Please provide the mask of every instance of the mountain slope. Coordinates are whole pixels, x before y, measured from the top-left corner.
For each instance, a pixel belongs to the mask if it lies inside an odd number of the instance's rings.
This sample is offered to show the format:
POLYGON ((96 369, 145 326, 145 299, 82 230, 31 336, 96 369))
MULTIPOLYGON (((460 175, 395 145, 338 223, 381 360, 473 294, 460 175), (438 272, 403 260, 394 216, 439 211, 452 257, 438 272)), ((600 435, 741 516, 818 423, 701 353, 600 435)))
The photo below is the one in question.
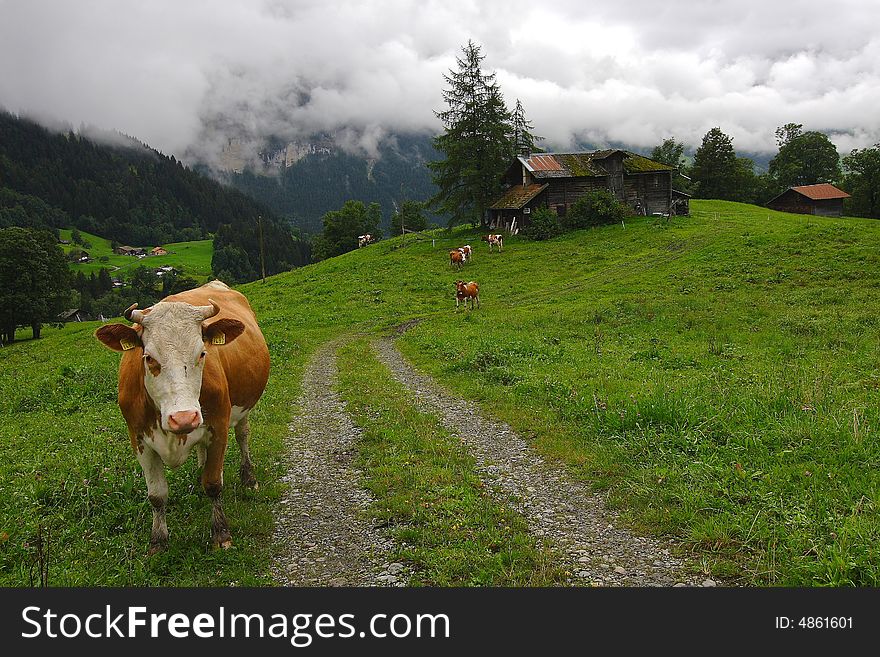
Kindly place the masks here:
MULTIPOLYGON (((715 575, 748 585, 879 585, 877 547, 880 536, 880 386, 876 370, 880 332, 875 291, 880 283, 880 222, 790 215, 741 204, 694 200, 691 215, 664 222, 643 217, 538 243, 511 236, 502 253, 492 252, 469 230, 437 231, 432 239, 397 238, 242 287, 254 306, 270 345, 274 369, 267 394, 252 417, 259 474, 267 495, 277 500, 281 472, 277 460, 304 365, 319 346, 346 332, 379 332, 415 318, 421 321, 397 341, 406 356, 456 394, 480 403, 487 413, 507 422, 546 458, 564 462, 574 475, 591 482, 639 529, 671 536, 715 575), (482 308, 455 313, 452 284, 458 278, 480 282, 482 308), (448 250, 465 242, 475 247, 474 261, 459 272, 448 265, 448 250)), ((101 350, 85 326, 46 332, 46 339, 0 350, 0 446, 7 490, 0 500, 0 528, 21 524, 34 530, 39 518, 71 513, 66 500, 92 499, 94 505, 77 507, 97 533, 111 532, 122 502, 137 508, 146 523, 142 495, 113 496, 137 486, 114 398, 115 358, 101 350), (84 478, 97 483, 87 498, 63 487, 62 478, 77 486, 84 478), (84 455, 99 448, 108 472, 102 475, 84 455), (63 439, 50 429, 60 416, 63 420, 63 439), (14 375, 25 367, 31 374, 26 382, 14 375), (107 435, 122 436, 110 450, 107 435), (42 478, 18 476, 39 471, 42 478)), ((265 563, 266 512, 272 499, 237 499, 228 513, 247 549, 210 560, 215 582, 254 582, 265 563)), ((205 559, 183 549, 167 556, 167 569, 100 572, 80 562, 79 581, 199 582, 205 559)), ((201 523, 199 500, 185 492, 185 482, 177 484, 183 522, 201 523)), ((1 554, 10 572, 24 550, 18 531, 1 554)), ((126 554, 144 524, 126 535, 103 553, 126 554)), ((64 532, 59 549, 96 550, 64 532)), ((177 529, 181 541, 197 541, 199 533, 186 524, 177 529)), ((234 479, 234 450, 228 476, 234 479)))
POLYGON ((309 232, 318 232, 322 229, 321 218, 326 212, 339 209, 347 200, 360 200, 367 204, 377 202, 382 208, 385 228, 389 225, 390 217, 401 202, 408 200, 424 201, 436 192, 425 163, 438 157, 434 150, 429 136, 412 136, 400 135, 384 143, 376 159, 353 155, 338 149, 321 148, 296 160, 288 166, 275 168, 267 175, 247 171, 225 173, 222 178, 235 187, 263 203, 295 225, 309 232))
POLYGON ((289 226, 267 208, 238 191, 224 186, 184 166, 173 157, 169 158, 132 139, 116 133, 89 133, 88 137, 69 130, 53 132, 31 121, 0 111, 0 227, 10 225, 41 225, 53 228, 67 228, 72 226, 124 244, 157 244, 204 239, 228 226, 227 234, 242 237, 239 241, 227 239, 220 246, 234 245, 237 256, 248 260, 238 280, 252 280, 259 270, 260 257, 256 243, 256 217, 263 216, 267 270, 272 274, 308 262, 308 249, 292 237, 289 226))

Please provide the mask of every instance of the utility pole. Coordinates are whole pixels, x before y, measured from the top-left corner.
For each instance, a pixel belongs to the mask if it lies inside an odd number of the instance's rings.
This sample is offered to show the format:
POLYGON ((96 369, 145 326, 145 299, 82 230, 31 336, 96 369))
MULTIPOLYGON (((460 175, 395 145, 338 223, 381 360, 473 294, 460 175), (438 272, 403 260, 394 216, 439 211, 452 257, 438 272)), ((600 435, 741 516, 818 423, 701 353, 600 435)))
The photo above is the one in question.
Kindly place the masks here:
POLYGON ((266 275, 265 268, 264 245, 262 222, 262 218, 260 214, 258 217, 259 237, 260 243, 260 255, 261 265, 262 281, 265 282, 266 275))

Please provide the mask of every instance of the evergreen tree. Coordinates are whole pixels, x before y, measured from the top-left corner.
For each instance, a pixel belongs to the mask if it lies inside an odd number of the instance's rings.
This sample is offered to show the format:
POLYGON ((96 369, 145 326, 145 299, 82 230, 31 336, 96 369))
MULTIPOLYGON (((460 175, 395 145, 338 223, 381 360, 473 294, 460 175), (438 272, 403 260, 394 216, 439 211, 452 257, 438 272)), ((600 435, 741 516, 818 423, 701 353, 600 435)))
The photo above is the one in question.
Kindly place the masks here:
POLYGON ((98 284, 99 296, 113 289, 112 278, 108 269, 104 268, 101 268, 98 275, 98 284))
POLYGON ((790 123, 777 129, 776 134, 779 152, 769 163, 768 171, 782 190, 794 186, 833 182, 840 178, 840 156, 835 146, 824 133, 813 131, 803 132, 801 124, 790 123))
POLYGON ((701 145, 695 153, 691 176, 696 188, 696 197, 729 200, 737 200, 738 179, 742 174, 742 165, 737 161, 737 157, 732 144, 732 138, 722 132, 719 127, 714 127, 703 138, 701 145))
POLYGON ((512 120, 513 132, 512 136, 513 156, 530 153, 543 152, 535 143, 544 139, 542 137, 536 136, 532 133, 533 125, 526 119, 523 107, 520 99, 517 99, 515 108, 512 115, 512 120))
POLYGON ((438 191, 429 201, 431 207, 441 213, 448 215, 450 226, 469 221, 475 225, 483 222, 488 207, 501 192, 500 179, 514 150, 510 139, 514 132, 511 114, 506 108, 494 74, 484 74, 481 67, 484 59, 479 46, 470 41, 462 49, 463 57, 457 59, 458 71, 452 71, 443 78, 449 87, 442 92, 447 109, 435 113, 443 124, 444 132, 433 140, 435 149, 446 158, 427 163, 438 191))

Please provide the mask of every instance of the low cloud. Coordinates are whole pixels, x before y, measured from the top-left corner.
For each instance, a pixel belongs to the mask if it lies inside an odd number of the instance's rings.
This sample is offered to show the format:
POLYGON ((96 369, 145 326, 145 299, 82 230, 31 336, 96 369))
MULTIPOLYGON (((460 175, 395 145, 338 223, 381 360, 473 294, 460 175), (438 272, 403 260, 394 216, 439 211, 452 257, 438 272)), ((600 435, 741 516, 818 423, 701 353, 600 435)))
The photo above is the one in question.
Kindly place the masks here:
POLYGON ((248 158, 255 158, 269 138, 294 141, 316 133, 332 133, 341 147, 374 156, 382 142, 397 132, 437 132, 443 79, 469 38, 482 45, 486 70, 494 70, 510 105, 520 98, 536 130, 553 148, 569 148, 579 143, 623 143, 648 149, 670 135, 694 148, 714 125, 731 135, 737 150, 775 152, 774 128, 790 121, 827 132, 842 152, 880 142, 880 38, 873 33, 880 22, 880 7, 871 0, 851 0, 834 4, 807 2, 770 3, 747 0, 695 4, 678 0, 585 3, 563 0, 545 8, 520 0, 505 3, 440 1, 347 2, 195 0, 136 3, 101 0, 60 3, 43 0, 0 0, 0 104, 7 109, 118 130, 176 156, 216 163, 231 138, 248 158))

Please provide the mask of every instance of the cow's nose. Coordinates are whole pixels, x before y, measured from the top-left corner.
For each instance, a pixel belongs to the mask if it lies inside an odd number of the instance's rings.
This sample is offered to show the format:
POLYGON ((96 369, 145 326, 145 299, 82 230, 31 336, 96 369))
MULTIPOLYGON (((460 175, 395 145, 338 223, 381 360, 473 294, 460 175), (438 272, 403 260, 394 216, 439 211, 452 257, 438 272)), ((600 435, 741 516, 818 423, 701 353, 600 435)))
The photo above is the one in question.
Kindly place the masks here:
POLYGON ((196 429, 200 425, 201 421, 200 415, 197 410, 188 410, 172 413, 168 419, 168 425, 171 431, 177 433, 187 433, 196 429))

